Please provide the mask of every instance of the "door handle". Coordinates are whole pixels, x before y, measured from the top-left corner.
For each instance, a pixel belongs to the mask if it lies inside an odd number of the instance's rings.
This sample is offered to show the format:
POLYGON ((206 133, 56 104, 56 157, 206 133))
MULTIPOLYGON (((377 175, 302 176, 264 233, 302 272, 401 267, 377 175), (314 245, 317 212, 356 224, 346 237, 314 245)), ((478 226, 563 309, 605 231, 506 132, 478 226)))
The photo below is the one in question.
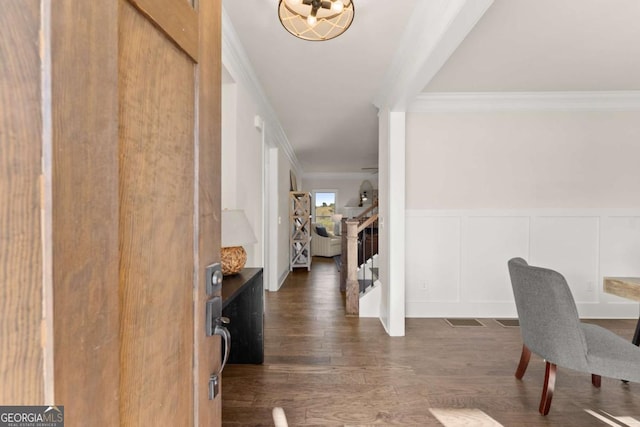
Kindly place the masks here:
POLYGON ((213 335, 217 335, 221 336, 223 342, 225 347, 224 356, 218 374, 221 374, 228 360, 230 352, 231 346, 231 336, 228 330, 224 325, 230 324, 229 318, 220 316, 215 321, 216 323, 214 328, 213 335))
POLYGON ((213 331, 213 335, 220 335, 225 347, 224 356, 219 370, 215 373, 211 374, 209 381, 209 400, 214 400, 217 396, 219 392, 219 378, 228 360, 231 346, 231 337, 229 331, 224 325, 229 323, 229 319, 225 317, 220 317, 216 319, 216 324, 213 331))
POLYGON ((229 324, 230 320, 226 317, 222 316, 222 298, 218 296, 207 300, 206 305, 206 320, 205 324, 207 337, 216 335, 220 336, 224 345, 224 354, 222 363, 218 371, 211 374, 209 381, 209 399, 214 400, 218 394, 219 390, 219 378, 228 360, 231 347, 231 336, 225 325, 229 324))

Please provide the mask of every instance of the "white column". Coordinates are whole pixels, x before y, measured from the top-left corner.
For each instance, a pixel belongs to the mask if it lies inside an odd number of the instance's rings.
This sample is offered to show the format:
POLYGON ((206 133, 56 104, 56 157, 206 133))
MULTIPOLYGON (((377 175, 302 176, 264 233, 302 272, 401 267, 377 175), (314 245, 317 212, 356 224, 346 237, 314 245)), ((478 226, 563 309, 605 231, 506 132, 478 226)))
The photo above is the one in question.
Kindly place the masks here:
POLYGON ((392 336, 405 336, 405 267, 404 263, 405 241, 405 113, 381 110, 379 114, 379 198, 380 202, 379 213, 379 238, 380 278, 382 285, 382 293, 380 311, 380 318, 388 334, 392 336))

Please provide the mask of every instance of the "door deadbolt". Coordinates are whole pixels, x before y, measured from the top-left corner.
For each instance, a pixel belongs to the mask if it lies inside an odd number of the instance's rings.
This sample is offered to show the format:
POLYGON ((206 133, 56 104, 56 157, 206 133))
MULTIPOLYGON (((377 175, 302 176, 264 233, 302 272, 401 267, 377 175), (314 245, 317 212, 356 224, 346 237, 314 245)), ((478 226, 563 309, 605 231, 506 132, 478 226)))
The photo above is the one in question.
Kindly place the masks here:
POLYGON ((215 263, 206 267, 205 271, 206 287, 206 292, 207 296, 213 296, 215 293, 220 291, 222 286, 223 276, 220 263, 215 263))

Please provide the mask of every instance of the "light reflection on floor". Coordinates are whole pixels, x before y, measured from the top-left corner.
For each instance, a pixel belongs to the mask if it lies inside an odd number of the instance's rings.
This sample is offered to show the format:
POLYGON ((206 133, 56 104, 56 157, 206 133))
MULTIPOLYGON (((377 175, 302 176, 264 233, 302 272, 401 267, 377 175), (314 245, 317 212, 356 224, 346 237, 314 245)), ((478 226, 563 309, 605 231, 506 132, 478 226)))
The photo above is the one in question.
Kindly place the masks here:
MULTIPOLYGON (((479 409, 459 409, 433 408, 429 410, 437 420, 446 427, 472 426, 477 427, 497 427, 502 425, 479 409)), ((604 411, 595 411, 588 409, 584 409, 587 413, 606 424, 617 427, 640 427, 640 422, 633 417, 623 416, 615 416, 604 411)))
POLYGON ((502 424, 499 423, 479 409, 455 409, 431 408, 430 411, 438 421, 446 427, 464 426, 485 427, 502 427, 502 424))
POLYGON ((594 417, 607 424, 612 426, 621 427, 640 427, 640 421, 637 420, 631 417, 624 417, 615 416, 604 411, 599 411, 597 412, 589 409, 585 409, 585 413, 586 412, 594 417))

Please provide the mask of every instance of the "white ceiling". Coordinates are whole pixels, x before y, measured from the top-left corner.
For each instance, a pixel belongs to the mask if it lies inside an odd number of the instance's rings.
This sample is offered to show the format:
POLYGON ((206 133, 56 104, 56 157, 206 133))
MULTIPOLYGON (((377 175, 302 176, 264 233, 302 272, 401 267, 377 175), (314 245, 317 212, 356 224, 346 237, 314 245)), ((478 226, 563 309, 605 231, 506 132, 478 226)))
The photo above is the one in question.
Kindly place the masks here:
MULTIPOLYGON (((269 101, 275 111, 305 173, 354 173, 377 164, 378 125, 376 108, 373 101, 398 50, 411 49, 413 41, 408 38, 408 45, 401 46, 402 35, 412 22, 420 24, 426 19, 418 14, 421 3, 441 0, 355 0, 355 19, 348 31, 337 38, 326 42, 308 42, 293 37, 281 25, 277 16, 278 0, 224 0, 223 4, 269 101)), ((640 0, 496 0, 424 90, 432 92, 490 91, 618 90, 640 89, 640 0)), ((416 56, 429 54, 417 51, 416 56)))
POLYGON ((496 0, 459 47, 425 89, 432 92, 519 91, 599 91, 640 89, 640 0, 496 0))

